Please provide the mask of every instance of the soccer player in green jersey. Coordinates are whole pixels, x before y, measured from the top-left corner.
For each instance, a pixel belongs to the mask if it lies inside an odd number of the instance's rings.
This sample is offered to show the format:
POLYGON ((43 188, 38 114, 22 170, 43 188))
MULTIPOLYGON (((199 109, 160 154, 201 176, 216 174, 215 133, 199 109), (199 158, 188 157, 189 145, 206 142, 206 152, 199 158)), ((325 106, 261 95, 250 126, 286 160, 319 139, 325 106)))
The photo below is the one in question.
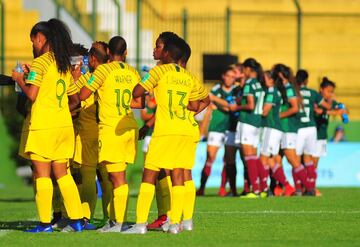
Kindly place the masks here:
POLYGON ((287 66, 283 64, 276 64, 273 68, 275 82, 277 87, 280 91, 282 96, 283 102, 281 109, 280 117, 281 121, 281 126, 283 133, 281 144, 281 148, 288 161, 292 167, 292 173, 296 190, 298 195, 301 195, 302 187, 302 183, 307 190, 311 190, 311 186, 309 184, 307 180, 307 176, 305 168, 301 164, 296 155, 296 149, 297 133, 299 122, 300 121, 298 116, 299 106, 299 97, 301 97, 299 91, 297 87, 294 83, 294 78, 291 69, 287 66))
MULTIPOLYGON (((235 143, 236 127, 238 122, 239 112, 230 112, 230 125, 226 133, 226 140, 224 148, 224 158, 226 173, 226 177, 229 182, 230 187, 232 196, 237 196, 236 179, 237 172, 236 165, 236 155, 238 150, 240 150, 239 145, 235 143)), ((227 99, 228 104, 232 104, 239 101, 240 103, 243 92, 245 81, 244 69, 242 64, 237 64, 232 66, 235 72, 236 78, 236 86, 233 91, 233 95, 227 99)), ((240 152, 240 156, 243 161, 244 167, 244 191, 249 192, 249 186, 247 172, 245 164, 246 163, 243 159, 241 152, 240 152)))
MULTIPOLYGON (((207 147, 207 156, 205 164, 201 174, 201 182, 200 187, 197 192, 198 196, 204 195, 205 186, 208 178, 210 176, 211 170, 212 165, 216 158, 216 155, 221 146, 225 145, 226 136, 226 132, 230 126, 231 114, 230 114, 228 105, 226 101, 227 97, 232 97, 233 91, 235 87, 234 85, 235 81, 235 75, 234 71, 232 67, 227 67, 224 71, 222 75, 222 82, 214 86, 211 90, 210 94, 210 98, 212 101, 212 105, 213 109, 209 127, 207 147), (220 103, 225 101, 225 106, 220 103)), ((224 195, 223 191, 219 190, 219 195, 224 195)), ((225 169, 222 175, 226 178, 225 169)))
POLYGON ((243 152, 248 170, 249 177, 252 188, 252 192, 243 197, 250 198, 255 198, 259 197, 260 191, 259 181, 265 174, 263 165, 257 155, 257 148, 259 143, 260 137, 261 120, 263 111, 263 105, 265 92, 261 83, 263 80, 262 66, 253 58, 248 58, 243 62, 245 76, 247 79, 244 88, 242 100, 240 105, 234 104, 229 107, 233 111, 240 111, 239 122, 236 131, 236 137, 235 141, 240 144, 242 152, 243 152))
POLYGON ((327 109, 331 109, 331 106, 323 98, 318 92, 307 87, 308 81, 308 72, 305 70, 299 70, 296 75, 296 82, 300 87, 300 91, 302 98, 302 107, 300 110, 301 116, 300 121, 300 125, 298 131, 298 136, 296 146, 296 151, 299 162, 303 154, 303 161, 306 168, 309 183, 312 189, 306 193, 309 195, 315 195, 315 187, 316 173, 315 166, 313 161, 313 157, 316 151, 317 133, 314 110, 315 105, 321 106, 327 109))
MULTIPOLYGON (((341 115, 348 112, 346 109, 339 109, 339 103, 334 100, 334 91, 336 86, 334 82, 329 80, 327 77, 324 77, 320 85, 320 93, 323 98, 327 102, 331 105, 331 110, 327 110, 326 108, 317 106, 315 108, 315 116, 317 131, 317 138, 316 149, 313 158, 315 169, 317 171, 318 164, 320 157, 323 157, 327 155, 326 149, 327 145, 327 131, 329 120, 329 116, 332 115, 332 116, 341 115)), ((320 196, 321 194, 317 189, 315 195, 320 196)), ((316 185, 316 178, 315 180, 315 187, 316 185)))
POLYGON ((281 140, 283 134, 280 121, 280 110, 282 103, 282 99, 280 91, 275 86, 275 84, 271 70, 264 73, 264 77, 267 88, 263 110, 263 136, 261 146, 261 160, 264 166, 266 174, 260 182, 260 186, 265 189, 262 190, 267 192, 267 179, 269 172, 269 167, 272 171, 272 177, 282 185, 285 187, 285 195, 290 196, 296 191, 289 183, 286 178, 283 170, 281 166, 281 159, 279 155, 280 144, 281 140))

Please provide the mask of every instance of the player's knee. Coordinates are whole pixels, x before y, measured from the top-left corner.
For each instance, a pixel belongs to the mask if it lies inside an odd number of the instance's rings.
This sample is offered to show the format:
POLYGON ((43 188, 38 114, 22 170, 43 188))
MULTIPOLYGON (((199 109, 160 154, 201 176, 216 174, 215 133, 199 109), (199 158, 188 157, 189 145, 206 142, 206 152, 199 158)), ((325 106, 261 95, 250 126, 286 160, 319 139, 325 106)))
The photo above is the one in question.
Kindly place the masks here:
POLYGON ((172 177, 171 175, 172 181, 172 185, 175 186, 180 186, 184 185, 184 169, 174 169, 172 172, 172 177))
POLYGON ((185 169, 184 172, 184 181, 191 181, 192 179, 192 174, 191 170, 189 170, 185 169))
POLYGON ((126 178, 125 173, 117 173, 119 172, 114 173, 110 172, 109 174, 109 178, 114 188, 116 188, 122 185, 126 184, 126 178))

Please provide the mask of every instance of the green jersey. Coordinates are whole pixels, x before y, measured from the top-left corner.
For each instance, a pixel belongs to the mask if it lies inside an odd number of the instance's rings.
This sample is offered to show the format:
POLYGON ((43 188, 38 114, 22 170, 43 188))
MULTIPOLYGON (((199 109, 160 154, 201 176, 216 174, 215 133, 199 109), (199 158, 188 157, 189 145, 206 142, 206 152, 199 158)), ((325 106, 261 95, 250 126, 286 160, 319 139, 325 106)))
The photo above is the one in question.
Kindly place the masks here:
POLYGON ((255 78, 251 78, 246 81, 244 88, 243 95, 241 102, 241 105, 246 105, 247 103, 247 97, 249 96, 253 96, 254 100, 255 107, 254 110, 248 111, 240 111, 239 121, 253 126, 256 127, 261 127, 261 123, 263 110, 263 106, 265 93, 259 81, 255 78))
POLYGON ((272 128, 275 129, 282 130, 280 122, 280 108, 282 104, 282 99, 281 94, 278 89, 274 87, 270 87, 267 91, 265 97, 265 106, 266 104, 270 104, 273 106, 272 107, 267 116, 263 118, 262 122, 264 127, 272 128))
MULTIPOLYGON (((236 86, 232 91, 232 97, 228 97, 227 101, 228 101, 229 104, 235 104, 237 99, 241 97, 242 97, 243 92, 243 88, 239 87, 241 86, 236 86)), ((238 120, 240 113, 238 112, 230 112, 230 125, 228 130, 235 133, 238 120)))
MULTIPOLYGON (((281 127, 282 131, 286 133, 297 133, 299 122, 298 114, 295 114, 288 117, 280 119, 281 127)), ((287 111, 290 107, 289 99, 297 98, 294 87, 289 83, 285 84, 286 99, 281 106, 281 112, 283 112, 287 111)))
MULTIPOLYGON (((327 110, 323 107, 321 107, 323 111, 323 113, 319 115, 315 114, 315 118, 317 130, 317 139, 320 140, 327 140, 328 137, 327 132, 328 125, 329 121, 329 115, 327 114, 327 110)), ((337 109, 339 104, 338 102, 334 101, 332 103, 332 109, 337 109)))
MULTIPOLYGON (((213 110, 209 126, 209 131, 220 132, 224 132, 229 129, 230 123, 230 113, 226 111, 223 110, 221 106, 220 106, 215 103, 217 107, 217 109, 213 110)), ((232 97, 232 92, 234 88, 233 86, 230 91, 225 91, 221 86, 221 84, 216 84, 211 90, 211 94, 217 97, 222 99, 227 100, 228 97, 232 97)))
MULTIPOLYGON (((152 109, 153 108, 149 108, 148 106, 145 107, 147 114, 155 114, 156 111, 156 107, 152 109)), ((154 128, 152 127, 148 129, 146 133, 146 136, 151 136, 153 132, 154 128)))
POLYGON ((314 110, 314 106, 315 104, 320 105, 323 100, 322 96, 317 92, 314 90, 310 89, 305 86, 301 86, 300 93, 303 99, 303 103, 302 106, 299 111, 301 115, 300 122, 300 128, 311 127, 316 127, 315 117, 314 110))

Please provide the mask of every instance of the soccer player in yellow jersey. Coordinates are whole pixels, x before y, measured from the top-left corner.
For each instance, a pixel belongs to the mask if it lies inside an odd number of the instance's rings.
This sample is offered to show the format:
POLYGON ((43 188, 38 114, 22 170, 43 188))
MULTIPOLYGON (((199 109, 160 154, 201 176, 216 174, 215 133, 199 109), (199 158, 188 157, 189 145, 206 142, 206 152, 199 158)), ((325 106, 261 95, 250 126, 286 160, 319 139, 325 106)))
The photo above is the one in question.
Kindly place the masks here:
MULTIPOLYGON (((189 230, 189 231, 193 229, 193 223, 192 219, 194 210, 195 203, 196 191, 195 185, 192 179, 192 168, 193 168, 196 151, 197 144, 200 139, 199 126, 197 122, 195 121, 194 116, 199 113, 209 105, 210 101, 209 96, 207 92, 201 83, 199 90, 201 92, 201 96, 199 96, 199 108, 197 112, 193 112, 187 110, 189 118, 189 123, 192 128, 192 134, 194 137, 194 141, 190 147, 189 145, 188 154, 189 159, 184 166, 184 174, 185 196, 183 212, 183 220, 181 225, 183 230, 189 230)), ((184 40, 180 38, 180 42, 179 44, 182 51, 182 56, 178 63, 181 67, 186 68, 186 65, 191 55, 191 48, 184 40)), ((163 186, 162 187, 160 183, 156 183, 156 189, 157 203, 159 215, 161 215, 159 206, 166 204, 166 196, 159 197, 162 199, 162 203, 158 198, 158 194, 162 195, 167 193, 168 188, 163 186)), ((164 230, 168 230, 168 221, 163 223, 162 222, 162 218, 161 216, 152 224, 156 225, 164 230)), ((145 128, 150 127, 153 125, 155 118, 153 118, 146 123, 145 128)), ((147 228, 149 229, 149 225, 147 228)), ((171 187, 171 180, 170 185, 171 187)))
POLYGON ((197 111, 199 107, 199 98, 200 94, 198 88, 200 84, 192 74, 177 64, 182 55, 178 38, 175 38, 164 46, 164 51, 163 60, 165 64, 154 67, 144 79, 133 89, 133 97, 138 97, 144 95, 146 91, 154 90, 157 106, 155 125, 153 135, 146 158, 141 187, 137 203, 136 216, 136 225, 124 233, 133 234, 143 234, 147 232, 146 224, 151 204, 154 194, 156 180, 160 169, 171 169, 172 182, 171 211, 169 233, 178 233, 180 230, 180 222, 183 209, 185 189, 184 186, 184 165, 188 160, 188 147, 194 143, 194 138, 192 134, 192 128, 188 120, 187 110, 197 111))
MULTIPOLYGON (((93 94, 88 98, 81 102, 81 106, 79 116, 74 125, 75 129, 76 129, 75 150, 73 161, 74 162, 80 165, 81 182, 78 187, 82 203, 83 211, 87 229, 93 229, 89 221, 93 217, 97 200, 95 176, 98 163, 98 128, 96 112, 97 111, 95 94, 93 94)), ((75 83, 79 90, 85 85, 90 78, 93 71, 101 64, 107 63, 108 59, 107 51, 108 45, 104 42, 94 42, 88 53, 89 59, 89 71, 84 74, 80 71, 80 65, 74 70, 73 75, 75 83)), ((104 209, 106 219, 108 217, 107 210, 104 209)), ((106 196, 106 188, 103 194, 106 196)), ((104 205, 106 209, 108 205, 104 205)), ((109 188, 110 183, 107 187, 109 188)))
MULTIPOLYGON (((205 89, 202 83, 199 86, 199 109, 195 112, 189 111, 189 119, 191 120, 190 124, 192 127, 192 132, 194 139, 192 146, 189 146, 188 153, 189 160, 185 164, 184 175, 185 197, 183 211, 183 220, 181 224, 181 229, 189 231, 193 230, 193 215, 195 203, 196 193, 196 189, 195 184, 192 178, 192 170, 195 163, 196 149, 197 145, 200 140, 200 136, 199 125, 195 120, 194 116, 198 114, 206 108, 210 103, 210 99, 208 93, 205 89)), ((185 68, 191 54, 191 49, 189 45, 183 40, 182 45, 183 55, 179 62, 180 66, 185 68)))
POLYGON ((70 225, 63 230, 72 231, 82 231, 83 227, 81 222, 82 212, 80 198, 74 181, 71 175, 67 173, 67 160, 73 156, 74 148, 74 134, 70 112, 79 103, 75 85, 73 83, 71 73, 70 55, 72 43, 69 31, 65 24, 55 18, 45 22, 39 22, 32 29, 30 34, 35 59, 30 68, 30 72, 25 82, 22 73, 13 71, 13 78, 19 85, 32 103, 28 138, 26 142, 25 151, 29 156, 33 164, 36 187, 36 203, 40 220, 40 224, 28 232, 52 232, 51 222, 51 212, 53 188, 50 174, 53 173, 59 186, 70 221, 70 225))
POLYGON ((125 219, 128 195, 128 187, 125 174, 126 168, 129 163, 134 163, 137 149, 138 127, 131 108, 142 108, 144 103, 142 98, 133 99, 132 95, 132 91, 136 84, 140 81, 140 77, 137 71, 125 62, 127 51, 126 41, 121 36, 115 36, 109 42, 109 53, 110 63, 99 65, 80 92, 80 99, 85 100, 96 91, 98 97, 99 113, 99 161, 100 165, 105 165, 113 186, 113 193, 112 202, 115 215, 115 221, 111 221, 99 230, 103 232, 120 232, 125 219))

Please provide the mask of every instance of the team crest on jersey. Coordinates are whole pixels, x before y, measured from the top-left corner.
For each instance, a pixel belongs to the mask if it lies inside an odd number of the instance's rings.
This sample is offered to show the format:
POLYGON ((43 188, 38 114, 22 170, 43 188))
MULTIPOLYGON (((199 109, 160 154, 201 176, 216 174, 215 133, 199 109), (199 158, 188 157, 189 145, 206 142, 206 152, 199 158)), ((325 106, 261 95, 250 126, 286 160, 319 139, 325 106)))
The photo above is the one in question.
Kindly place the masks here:
POLYGON ((144 83, 150 78, 150 74, 148 73, 142 78, 141 82, 144 83))
POLYGON ((36 72, 34 71, 30 71, 30 72, 27 79, 30 81, 31 81, 35 80, 36 74, 36 72))
POLYGON ((94 75, 91 75, 91 76, 87 82, 88 85, 90 85, 94 82, 95 78, 94 75))

